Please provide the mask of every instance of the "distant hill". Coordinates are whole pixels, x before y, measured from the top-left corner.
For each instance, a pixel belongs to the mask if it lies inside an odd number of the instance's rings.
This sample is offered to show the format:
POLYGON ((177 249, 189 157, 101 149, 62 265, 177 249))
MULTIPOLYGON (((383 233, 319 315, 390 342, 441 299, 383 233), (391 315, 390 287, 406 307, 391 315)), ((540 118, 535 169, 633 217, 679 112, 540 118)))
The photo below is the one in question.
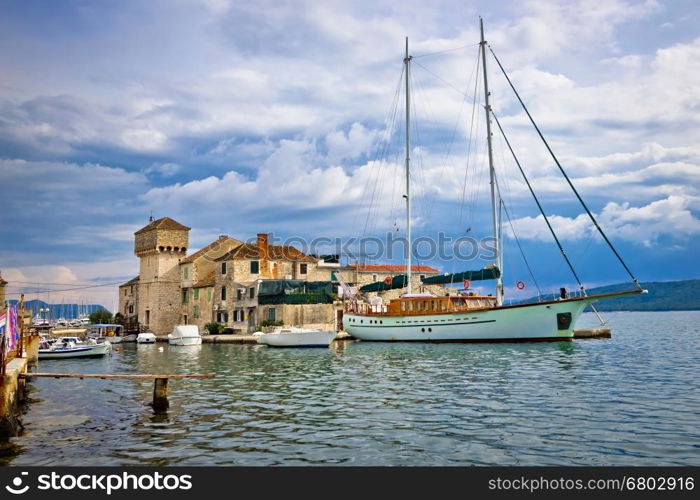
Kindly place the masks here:
MULTIPOLYGON (((34 300, 25 301, 25 308, 32 310, 33 315, 38 315, 41 308, 50 308, 49 312, 42 315, 48 319, 60 319, 58 318, 71 319, 77 318, 82 314, 88 315, 95 311, 99 310, 106 309, 104 306, 97 304, 80 305, 76 304, 50 304, 35 298, 34 300)), ((11 305, 18 304, 18 300, 8 300, 11 305)))
MULTIPOLYGON (((595 303, 596 309, 600 311, 661 311, 684 310, 700 310, 700 279, 664 282, 646 282, 642 283, 643 288, 647 289, 649 293, 603 300, 595 303)), ((629 283, 625 283, 592 288, 587 290, 589 295, 609 293, 628 290, 632 290, 633 286, 629 283)), ((537 302, 537 296, 523 301, 522 303, 537 302)), ((544 298, 552 299, 556 297, 551 295, 545 295, 544 298)))

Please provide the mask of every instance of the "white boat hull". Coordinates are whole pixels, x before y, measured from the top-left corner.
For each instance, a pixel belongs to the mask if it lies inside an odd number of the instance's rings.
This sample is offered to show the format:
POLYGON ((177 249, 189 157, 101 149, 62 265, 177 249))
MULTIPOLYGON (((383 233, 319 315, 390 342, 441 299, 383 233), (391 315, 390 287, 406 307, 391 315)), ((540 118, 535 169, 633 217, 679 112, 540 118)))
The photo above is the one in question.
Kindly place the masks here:
POLYGON ((69 358, 92 357, 98 357, 106 355, 111 351, 111 346, 108 342, 102 344, 77 346, 72 348, 40 349, 38 353, 39 359, 58 359, 69 358))
POLYGON ((124 342, 124 337, 118 336, 107 336, 103 337, 99 337, 98 342, 101 342, 108 341, 112 344, 118 344, 124 342))
POLYGON ((169 345, 187 346, 194 345, 201 345, 202 341, 201 335, 196 337, 185 337, 169 338, 169 345))
POLYGON ((577 300, 557 301, 539 304, 512 306, 479 311, 428 315, 392 316, 364 315, 347 313, 343 318, 344 330, 357 339, 372 341, 442 341, 446 342, 544 340, 567 340, 573 338, 575 323, 583 310, 592 300, 577 300), (565 329, 558 323, 558 314, 572 315, 565 329))
POLYGON ((268 333, 261 335, 257 338, 257 343, 277 347, 328 347, 337 334, 335 332, 317 331, 310 331, 308 332, 296 332, 268 333))

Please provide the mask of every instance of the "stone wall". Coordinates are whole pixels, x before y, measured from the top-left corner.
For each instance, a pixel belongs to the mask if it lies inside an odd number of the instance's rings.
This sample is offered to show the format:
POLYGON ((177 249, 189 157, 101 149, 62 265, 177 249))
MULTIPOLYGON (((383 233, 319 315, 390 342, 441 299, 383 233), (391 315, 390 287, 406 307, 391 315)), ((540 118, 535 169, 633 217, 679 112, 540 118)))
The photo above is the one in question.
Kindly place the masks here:
POLYGON ((19 374, 26 373, 28 358, 16 358, 7 363, 6 372, 0 381, 0 439, 5 439, 11 437, 17 436, 20 427, 21 405, 25 398, 26 392, 25 393, 26 384, 25 379, 19 378, 19 374))
POLYGON ((180 292, 181 308, 181 317, 179 321, 180 324, 190 324, 198 326, 200 332, 205 330, 204 326, 213 321, 214 286, 206 286, 186 289, 188 295, 187 302, 182 302, 182 288, 180 292))
POLYGON ((138 282, 131 284, 124 284, 119 287, 119 311, 125 318, 129 318, 138 314, 138 282), (133 306, 133 311, 130 313, 130 306, 133 306))
POLYGON ((282 304, 280 305, 262 305, 258 307, 259 319, 263 321, 270 318, 270 309, 274 310, 275 319, 283 322, 285 326, 325 328, 334 328, 335 314, 336 307, 332 304, 282 304))
POLYGON ((188 245, 188 231, 180 229, 160 229, 155 228, 135 235, 135 252, 137 255, 144 252, 152 250, 157 250, 163 252, 167 251, 170 252, 174 251, 184 256, 186 254, 188 245))
POLYGON ((180 323, 181 315, 180 275, 179 264, 180 259, 184 257, 188 241, 188 230, 172 230, 154 229, 136 235, 136 253, 140 258, 140 266, 137 307, 139 322, 156 335, 166 335, 172 332, 174 326, 180 323))

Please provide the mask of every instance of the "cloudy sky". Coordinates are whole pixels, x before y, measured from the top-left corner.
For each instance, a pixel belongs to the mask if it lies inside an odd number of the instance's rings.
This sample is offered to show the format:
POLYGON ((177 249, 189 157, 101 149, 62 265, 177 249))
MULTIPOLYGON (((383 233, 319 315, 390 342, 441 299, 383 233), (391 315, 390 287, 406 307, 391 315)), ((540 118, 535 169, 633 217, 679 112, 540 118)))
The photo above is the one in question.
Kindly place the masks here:
MULTIPOLYGON (((403 233, 401 151, 403 97, 393 106, 401 73, 405 36, 409 37, 414 98, 414 219, 416 236, 488 236, 489 221, 483 109, 472 119, 473 100, 483 101, 483 93, 475 79, 479 16, 484 17, 486 36, 572 180, 634 272, 643 280, 698 278, 697 248, 700 244, 700 6, 692 0, 520 1, 256 1, 190 0, 97 2, 28 0, 0 2, 0 212, 0 269, 13 290, 72 288, 87 283, 124 281, 137 273, 138 263, 133 254, 133 232, 147 223, 149 215, 171 217, 191 227, 190 248, 197 249, 223 233, 245 240, 262 231, 282 237, 354 237, 403 233)), ((493 107, 582 278, 589 285, 625 281, 625 273, 591 230, 591 224, 530 127, 492 58, 487 61, 493 107)), ((538 282, 545 290, 572 282, 498 132, 494 133, 494 150, 501 194, 538 282)), ((534 287, 506 224, 505 283, 510 291, 519 279, 534 287)), ((114 306, 115 288, 72 291, 71 296, 114 306)), ((483 262, 456 263, 445 259, 425 259, 445 271, 479 267, 483 262)))

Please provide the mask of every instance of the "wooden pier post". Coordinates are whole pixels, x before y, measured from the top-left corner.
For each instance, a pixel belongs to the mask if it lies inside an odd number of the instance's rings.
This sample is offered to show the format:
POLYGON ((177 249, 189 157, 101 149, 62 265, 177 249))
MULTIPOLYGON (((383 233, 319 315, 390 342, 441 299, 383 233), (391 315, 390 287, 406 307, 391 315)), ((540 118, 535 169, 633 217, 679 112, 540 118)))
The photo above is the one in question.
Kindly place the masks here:
POLYGON ((19 379, 35 378, 67 378, 90 379, 130 379, 135 380, 154 379, 153 399, 152 404, 153 409, 157 411, 161 411, 169 408, 168 393, 168 380, 173 379, 177 380, 184 379, 210 379, 215 377, 214 373, 204 374, 98 374, 64 373, 47 373, 23 372, 18 375, 19 379))
POLYGON ((168 378, 155 378, 153 394, 153 400, 152 405, 155 410, 165 410, 169 407, 168 394, 168 378))

